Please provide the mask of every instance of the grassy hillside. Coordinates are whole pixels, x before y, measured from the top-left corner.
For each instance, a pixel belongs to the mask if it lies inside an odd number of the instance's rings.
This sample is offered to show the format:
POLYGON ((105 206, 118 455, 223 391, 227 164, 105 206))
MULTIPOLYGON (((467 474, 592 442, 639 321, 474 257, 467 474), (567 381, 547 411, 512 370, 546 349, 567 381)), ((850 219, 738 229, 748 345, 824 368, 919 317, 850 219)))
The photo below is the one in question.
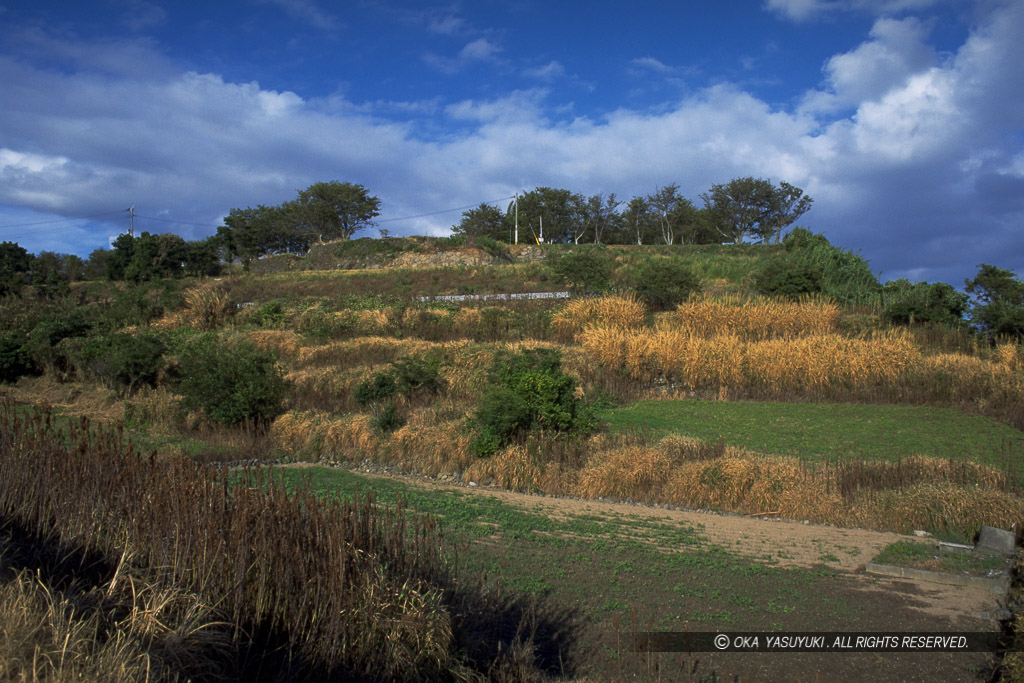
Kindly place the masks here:
MULTIPOLYGON (((219 279, 76 285, 65 298, 7 298, 0 303, 7 328, 0 351, 4 396, 24 404, 57 406, 62 420, 85 416, 123 430, 63 437, 47 432, 37 449, 61 459, 66 438, 85 452, 116 453, 127 443, 154 452, 152 478, 168 464, 269 460, 326 463, 559 495, 710 509, 900 532, 921 529, 967 541, 983 523, 1006 528, 1024 522, 1019 462, 1024 449, 1024 349, 1012 343, 990 345, 961 327, 889 324, 877 289, 787 297, 759 294, 759 274, 782 258, 791 275, 802 267, 785 247, 509 247, 420 239, 343 242, 318 246, 304 257, 275 257, 219 279), (430 301, 427 296, 557 291, 573 289, 573 299, 430 301), (651 291, 647 277, 681 295, 674 303, 640 298, 651 291)), ((511 680, 550 675, 554 656, 516 634, 515 619, 531 619, 519 598, 567 591, 565 577, 487 561, 487 550, 465 554, 468 576, 508 572, 506 654, 478 651, 467 657, 459 642, 483 626, 467 619, 475 592, 446 603, 433 599, 451 582, 449 545, 426 535, 438 566, 394 575, 382 567, 366 591, 419 582, 409 609, 426 629, 398 636, 378 626, 320 622, 283 597, 276 606, 230 588, 230 567, 217 568, 222 593, 186 577, 203 563, 190 551, 169 559, 151 529, 152 557, 139 555, 137 580, 180 590, 198 605, 235 604, 233 615, 203 612, 230 639, 271 613, 312 624, 309 630, 290 634, 271 626, 255 634, 267 643, 282 637, 313 666, 379 672, 387 665, 368 654, 381 639, 425 638, 403 651, 405 671, 427 671, 424 656, 453 679, 504 673, 511 680), (361 650, 331 653, 317 645, 325 629, 349 629, 361 650), (146 567, 179 566, 170 585, 146 567)), ((543 567, 595 555, 595 548, 549 544, 544 533, 573 534, 572 524, 480 505, 468 496, 444 499, 405 492, 423 512, 443 518, 462 543, 484 534, 480 518, 509 529, 496 546, 516 542, 543 567)), ((89 531, 78 524, 92 512, 32 520, 42 536, 68 538, 113 568, 141 532, 123 518, 89 531)), ((780 602, 760 604, 758 587, 743 606, 721 604, 706 613, 683 591, 679 626, 774 614, 780 602)), ((284 489, 270 488, 268 499, 251 498, 262 485, 231 487, 218 479, 224 501, 245 499, 255 515, 260 506, 285 505, 284 489)), ((2 474, 20 490, 41 490, 40 470, 25 464, 2 474)), ((309 483, 321 491, 347 495, 355 478, 317 472, 309 483)), ((621 590, 586 609, 609 616, 625 605, 621 590)), ((617 541, 602 546, 624 563, 641 559, 617 541)), ((645 555, 642 563, 653 582, 666 571, 661 559, 645 555)), ((130 634, 132 664, 156 646, 130 634)), ((4 507, 5 520, 39 511, 24 501, 4 507)), ((98 483, 75 504, 107 506, 98 483)), ((847 252, 834 252, 836 268, 865 272, 847 252)), ((396 558, 406 552, 385 518, 380 522, 396 558)), ((544 633, 568 633, 562 616, 549 614, 544 633)), ((604 584, 619 571, 610 564, 593 577, 604 584)), ((696 563, 714 555, 687 553, 672 561, 696 563)), ((213 492, 203 473, 189 485, 213 492)), ((294 526, 295 543, 316 543, 294 526)), ((281 566, 261 577, 274 587, 281 566)), ((395 492, 374 484, 386 503, 395 492)), ((288 472, 283 481, 290 491, 298 475, 288 472)), ((675 541, 701 546, 698 534, 675 541)), ((93 577, 100 592, 110 575, 93 577)), ((382 597, 379 615, 394 607, 382 597)))

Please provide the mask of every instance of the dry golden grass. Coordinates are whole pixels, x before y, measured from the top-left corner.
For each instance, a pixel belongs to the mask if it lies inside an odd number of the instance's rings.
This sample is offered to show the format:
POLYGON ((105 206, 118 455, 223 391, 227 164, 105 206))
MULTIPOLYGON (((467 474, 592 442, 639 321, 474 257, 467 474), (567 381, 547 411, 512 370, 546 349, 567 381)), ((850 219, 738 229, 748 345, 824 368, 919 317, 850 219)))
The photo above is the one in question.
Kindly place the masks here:
POLYGON ((275 445, 290 456, 299 459, 360 462, 376 453, 382 443, 370 425, 370 418, 364 414, 340 418, 315 411, 291 411, 277 418, 271 426, 270 435, 275 445))
POLYGON ((392 323, 390 310, 383 310, 373 309, 371 310, 360 310, 355 312, 357 329, 361 335, 378 335, 386 331, 389 326, 392 323))
POLYGON ((528 492, 540 488, 543 477, 543 468, 524 446, 513 446, 502 450, 492 458, 479 460, 471 463, 464 475, 464 479, 474 481, 492 482, 499 486, 510 490, 528 492))
POLYGON ((1008 372, 1024 372, 1024 344, 1017 344, 1006 343, 998 345, 993 355, 993 360, 1008 372))
POLYGON ((476 458, 470 454, 471 435, 460 429, 458 421, 441 421, 433 409, 412 412, 406 424, 392 434, 389 452, 382 455, 405 468, 427 476, 457 475, 470 466, 476 458))
POLYGON ((109 389, 99 384, 70 382, 66 383, 46 375, 39 377, 21 377, 16 384, 0 387, 0 392, 9 396, 17 402, 34 405, 59 407, 62 411, 75 416, 83 416, 103 422, 110 422, 122 417, 124 408, 117 391, 109 389))
POLYGON ((451 357, 471 343, 465 340, 459 340, 441 343, 412 339, 399 339, 388 337, 361 337, 353 339, 338 341, 316 346, 307 346, 300 349, 296 359, 299 366, 329 365, 336 367, 349 367, 366 366, 370 368, 379 365, 388 363, 400 357, 422 355, 433 352, 439 352, 446 357, 451 357))
POLYGON ((229 296, 217 282, 205 282, 189 290, 184 293, 185 307, 182 313, 184 322, 191 327, 198 330, 208 331, 218 329, 234 313, 235 308, 229 296))
POLYGON ((797 302, 764 298, 747 299, 733 295, 721 297, 697 296, 677 307, 676 311, 661 317, 658 324, 661 329, 676 330, 706 337, 718 335, 736 336, 742 339, 751 340, 798 337, 808 335, 826 335, 836 330, 840 315, 839 307, 834 302, 822 299, 810 299, 797 302))
POLYGON ((179 420, 178 397, 163 386, 155 388, 143 386, 130 397, 125 399, 123 405, 123 418, 126 424, 134 423, 145 426, 147 430, 157 433, 167 433, 172 432, 179 420))
POLYGON ((108 584, 82 591, 75 587, 58 594, 29 571, 21 571, 0 586, 0 679, 16 681, 172 681, 190 673, 219 678, 208 665, 217 652, 227 652, 231 642, 230 631, 223 622, 216 621, 195 595, 173 588, 161 588, 120 573, 108 584))
POLYGON ((662 498, 662 490, 673 468, 672 458, 665 452, 659 449, 650 447, 627 447, 609 452, 591 462, 592 466, 585 468, 581 473, 579 483, 579 495, 589 498, 608 497, 619 499, 626 499, 652 501, 662 498))
POLYGON ((915 529, 931 529, 961 531, 977 530, 982 525, 1009 529, 1024 522, 1024 500, 1013 493, 981 486, 959 486, 946 482, 925 482, 898 490, 864 491, 851 505, 846 524, 905 532, 915 529))
POLYGON ((530 472, 530 486, 549 493, 559 492, 589 498, 606 497, 652 503, 669 503, 691 508, 708 508, 748 514, 771 514, 791 519, 806 519, 843 526, 858 526, 903 532, 919 528, 948 529, 968 534, 984 523, 1009 529, 1012 524, 1024 522, 1024 501, 1012 492, 1005 474, 988 466, 921 457, 908 458, 900 463, 853 463, 862 467, 811 466, 793 457, 763 455, 699 442, 683 437, 668 437, 653 445, 631 442, 622 435, 600 435, 589 440, 590 457, 579 469, 575 480, 563 477, 556 482, 545 481, 541 464, 528 462, 524 453, 506 450, 488 467, 476 467, 480 474, 493 476, 496 482, 525 480, 519 472, 530 472))
POLYGON ((917 378, 922 385, 933 392, 937 398, 970 403, 987 412, 986 408, 997 408, 992 404, 998 402, 1007 407, 1024 404, 1024 365, 1021 352, 1012 346, 1000 346, 989 360, 963 354, 941 354, 925 357, 920 366, 917 378))
POLYGON ((260 350, 272 352, 280 359, 290 359, 297 356, 303 343, 303 338, 292 330, 256 330, 246 333, 245 338, 260 350))
POLYGON ((645 305, 634 294, 621 295, 576 299, 570 301, 552 317, 552 328, 559 339, 565 341, 572 340, 575 335, 590 325, 631 329, 643 327, 646 322, 647 313, 645 305))
POLYGON ((695 334, 663 329, 632 331, 617 328, 589 327, 579 337, 581 347, 591 359, 609 369, 624 368, 632 379, 648 382, 661 378, 668 379, 689 390, 713 387, 761 387, 785 389, 822 388, 833 386, 860 388, 898 381, 920 361, 920 352, 905 333, 895 332, 879 334, 869 339, 850 339, 835 334, 755 341, 745 341, 735 336, 702 337, 695 334))

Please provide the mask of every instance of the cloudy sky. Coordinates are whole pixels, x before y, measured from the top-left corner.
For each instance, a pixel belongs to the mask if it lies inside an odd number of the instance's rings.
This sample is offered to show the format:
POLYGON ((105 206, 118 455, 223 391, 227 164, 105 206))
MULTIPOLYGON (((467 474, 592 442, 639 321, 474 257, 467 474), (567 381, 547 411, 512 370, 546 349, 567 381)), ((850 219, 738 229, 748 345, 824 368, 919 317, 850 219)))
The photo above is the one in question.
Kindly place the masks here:
POLYGON ((984 262, 1024 272, 1024 1, 1004 0, 736 0, 726 3, 503 0, 471 2, 280 0, 159 1, 154 0, 38 1, 0 0, 0 237, 28 248, 86 255, 128 227, 127 206, 135 205, 137 231, 176 232, 191 240, 212 234, 230 208, 281 203, 317 180, 360 182, 383 201, 380 226, 395 234, 445 234, 464 208, 542 185, 630 198, 675 182, 694 203, 710 185, 749 175, 797 184, 816 201, 800 223, 867 257, 881 277, 962 283, 984 262))

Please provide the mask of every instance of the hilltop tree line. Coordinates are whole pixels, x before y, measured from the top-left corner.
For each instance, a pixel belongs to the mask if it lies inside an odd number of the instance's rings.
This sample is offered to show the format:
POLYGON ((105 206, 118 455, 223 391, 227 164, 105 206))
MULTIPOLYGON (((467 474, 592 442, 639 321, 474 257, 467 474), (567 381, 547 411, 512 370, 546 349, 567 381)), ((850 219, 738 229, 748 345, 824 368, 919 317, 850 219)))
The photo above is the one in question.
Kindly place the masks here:
MULTIPOLYGON (((18 294, 28 284, 39 298, 58 298, 68 294, 70 281, 103 278, 136 283, 187 276, 218 276, 225 265, 279 253, 305 253, 313 242, 350 237, 371 225, 380 212, 380 200, 361 185, 332 181, 315 183, 284 204, 232 209, 214 236, 190 242, 174 234, 121 234, 109 249, 96 249, 87 259, 47 251, 34 256, 15 243, 0 243, 0 298, 18 294)), ((504 211, 485 203, 464 212, 461 221, 451 229, 458 236, 475 241, 508 242, 514 239, 517 222, 520 241, 571 244, 625 244, 652 245, 737 243, 746 240, 780 243, 783 233, 810 208, 813 200, 791 184, 748 177, 713 186, 700 196, 702 208, 680 194, 676 183, 657 188, 653 193, 623 203, 613 194, 587 197, 562 189, 539 187, 518 196, 504 211)), ((944 283, 913 283, 902 279, 880 285, 865 261, 856 254, 832 246, 823 236, 796 228, 784 241, 785 248, 754 276, 754 287, 763 293, 786 296, 821 293, 846 302, 880 302, 884 307, 884 317, 895 323, 930 322, 959 326, 967 317, 982 333, 1024 337, 1024 284, 1010 271, 983 263, 975 279, 965 281, 967 295, 944 283)), ((581 254, 579 268, 589 269, 588 258, 581 254)), ((568 269, 574 259, 561 259, 568 269)))
POLYGON ((785 230, 810 209, 813 200, 800 189, 786 182, 775 185, 765 179, 745 177, 713 186, 699 197, 704 205, 698 208, 691 200, 681 195, 677 183, 657 188, 653 193, 623 202, 614 194, 597 194, 589 197, 563 189, 538 187, 517 197, 504 211, 485 203, 463 213, 462 221, 451 228, 455 233, 510 242, 516 239, 515 231, 518 223, 518 242, 543 241, 547 243, 650 244, 704 244, 737 243, 745 239, 778 243, 785 230))

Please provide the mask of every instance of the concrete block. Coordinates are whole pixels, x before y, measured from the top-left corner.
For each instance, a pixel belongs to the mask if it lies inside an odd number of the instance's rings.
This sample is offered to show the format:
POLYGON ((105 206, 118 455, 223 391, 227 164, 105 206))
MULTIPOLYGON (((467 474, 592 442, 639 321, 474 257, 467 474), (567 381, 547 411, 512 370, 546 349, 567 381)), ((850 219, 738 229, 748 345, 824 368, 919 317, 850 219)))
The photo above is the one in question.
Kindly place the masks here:
POLYGON ((1012 555, 1015 551, 1015 536, 1013 532, 999 529, 987 526, 982 526, 978 540, 975 545, 975 551, 990 554, 1012 555))

